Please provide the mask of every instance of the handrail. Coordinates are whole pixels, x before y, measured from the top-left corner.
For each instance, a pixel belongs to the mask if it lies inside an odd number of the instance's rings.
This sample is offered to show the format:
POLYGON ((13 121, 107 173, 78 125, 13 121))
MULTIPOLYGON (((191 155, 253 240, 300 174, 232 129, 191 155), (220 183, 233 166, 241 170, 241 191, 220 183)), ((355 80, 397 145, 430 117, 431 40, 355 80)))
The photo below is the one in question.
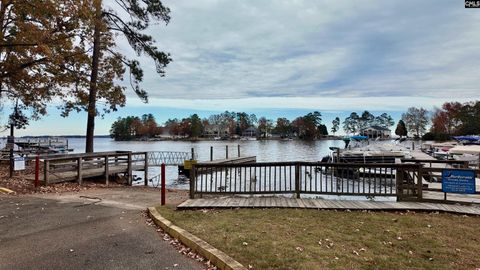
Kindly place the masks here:
POLYGON ((399 160, 402 162, 407 162, 424 163, 428 163, 453 164, 464 164, 465 162, 466 161, 454 160, 440 160, 432 159, 434 160, 424 159, 409 159, 403 158, 399 160))
POLYGON ((293 161, 291 162, 263 162, 249 163, 233 164, 229 163, 219 164, 215 164, 199 163, 195 164, 195 168, 215 167, 213 168, 232 167, 232 168, 239 167, 252 167, 275 166, 292 166, 296 165, 305 166, 314 166, 337 167, 353 167, 357 168, 361 167, 374 168, 418 168, 424 166, 421 164, 410 164, 388 163, 374 163, 376 164, 368 163, 339 163, 317 162, 297 162, 293 161))
POLYGON ((382 163, 378 164, 366 163, 338 163, 316 162, 263 162, 259 163, 229 164, 192 164, 190 190, 190 197, 194 198, 196 194, 243 194, 247 195, 256 194, 268 194, 293 193, 298 198, 303 194, 347 195, 368 196, 396 196, 399 200, 412 197, 422 198, 421 183, 418 178, 422 173, 423 164, 412 164, 382 163))
POLYGON ((127 151, 111 151, 107 152, 101 152, 87 153, 71 154, 62 156, 48 157, 48 156, 43 159, 45 160, 52 161, 65 160, 81 158, 92 158, 110 156, 114 157, 116 156, 120 156, 127 155, 133 152, 127 151))

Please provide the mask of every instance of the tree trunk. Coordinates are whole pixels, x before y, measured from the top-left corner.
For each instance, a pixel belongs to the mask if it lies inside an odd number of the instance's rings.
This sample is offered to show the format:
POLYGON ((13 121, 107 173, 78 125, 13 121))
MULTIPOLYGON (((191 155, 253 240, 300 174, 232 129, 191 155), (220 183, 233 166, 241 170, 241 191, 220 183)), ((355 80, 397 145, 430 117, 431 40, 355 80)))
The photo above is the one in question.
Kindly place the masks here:
POLYGON ((100 49, 100 30, 102 17, 101 0, 95 0, 94 3, 96 11, 96 15, 94 31, 93 49, 92 62, 92 66, 90 82, 90 87, 89 92, 87 124, 86 139, 86 147, 85 152, 89 153, 94 151, 94 131, 95 125, 96 107, 97 85, 99 62, 101 54, 100 49))

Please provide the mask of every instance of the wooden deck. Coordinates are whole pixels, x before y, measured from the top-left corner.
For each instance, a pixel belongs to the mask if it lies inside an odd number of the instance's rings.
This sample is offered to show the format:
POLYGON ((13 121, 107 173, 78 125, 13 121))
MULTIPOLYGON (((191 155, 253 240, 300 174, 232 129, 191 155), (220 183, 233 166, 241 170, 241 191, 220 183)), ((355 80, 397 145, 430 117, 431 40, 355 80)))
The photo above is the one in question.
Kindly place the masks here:
POLYGON ((198 163, 200 164, 238 164, 247 163, 256 162, 256 156, 246 156, 242 157, 233 157, 226 159, 218 159, 210 161, 202 161, 198 163))
POLYGON ((315 199, 301 199, 281 197, 228 197, 224 198, 200 199, 190 199, 180 204, 177 208, 181 210, 211 208, 293 208, 316 209, 347 210, 389 210, 434 211, 473 215, 480 215, 480 206, 466 206, 450 204, 410 202, 384 202, 362 201, 329 200, 315 199))

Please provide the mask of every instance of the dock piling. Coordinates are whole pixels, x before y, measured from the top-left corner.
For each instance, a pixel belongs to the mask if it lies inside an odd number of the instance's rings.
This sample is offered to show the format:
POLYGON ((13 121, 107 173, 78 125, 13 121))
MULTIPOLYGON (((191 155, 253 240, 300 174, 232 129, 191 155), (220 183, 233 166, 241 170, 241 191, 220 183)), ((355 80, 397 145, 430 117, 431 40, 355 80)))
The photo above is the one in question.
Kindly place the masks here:
POLYGON ((144 169, 144 185, 147 186, 148 186, 148 165, 149 167, 148 159, 148 152, 145 152, 144 169))

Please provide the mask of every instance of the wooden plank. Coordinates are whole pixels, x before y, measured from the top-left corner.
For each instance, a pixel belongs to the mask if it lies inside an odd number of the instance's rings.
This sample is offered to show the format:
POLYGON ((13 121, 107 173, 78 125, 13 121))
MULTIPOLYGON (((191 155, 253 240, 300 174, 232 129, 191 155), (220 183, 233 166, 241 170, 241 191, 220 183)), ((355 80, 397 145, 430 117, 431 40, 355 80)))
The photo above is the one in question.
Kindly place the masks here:
POLYGON ((259 207, 260 203, 259 202, 260 197, 256 196, 254 197, 252 197, 249 199, 253 202, 248 204, 251 206, 252 207, 259 207))
POLYGON ((287 206, 286 199, 285 197, 282 196, 278 197, 278 199, 277 204, 279 208, 285 208, 287 206))
POLYGON ((287 209, 288 208, 293 208, 294 206, 294 204, 292 202, 293 198, 286 198, 287 209))
POLYGON ((233 197, 230 201, 229 206, 236 208, 240 206, 240 201, 238 197, 233 197))
POLYGON ((248 201, 248 206, 251 207, 255 207, 256 199, 255 197, 250 197, 248 201))
POLYGON ((305 206, 305 207, 310 209, 311 208, 316 208, 316 206, 312 203, 312 199, 302 199, 305 206))
POLYGON ((313 206, 318 209, 325 208, 323 207, 329 208, 329 206, 325 205, 324 202, 322 202, 319 200, 312 199, 313 206))
POLYGON ((296 202, 298 206, 298 207, 302 208, 306 208, 306 205, 304 204, 302 199, 301 198, 297 198, 296 201, 296 202))
POLYGON ((471 214, 480 215, 480 209, 475 207, 458 205, 428 203, 410 202, 381 202, 359 201, 338 201, 314 199, 302 199, 279 197, 261 197, 255 196, 253 197, 235 197, 207 199, 192 199, 184 202, 177 207, 180 209, 208 208, 243 207, 251 207, 270 208, 274 207, 299 208, 328 209, 356 209, 379 210, 422 210, 448 212, 464 214, 471 214))
POLYGON ((242 207, 244 207, 248 205, 247 198, 242 197, 241 199, 240 197, 240 202, 239 206, 242 207))

